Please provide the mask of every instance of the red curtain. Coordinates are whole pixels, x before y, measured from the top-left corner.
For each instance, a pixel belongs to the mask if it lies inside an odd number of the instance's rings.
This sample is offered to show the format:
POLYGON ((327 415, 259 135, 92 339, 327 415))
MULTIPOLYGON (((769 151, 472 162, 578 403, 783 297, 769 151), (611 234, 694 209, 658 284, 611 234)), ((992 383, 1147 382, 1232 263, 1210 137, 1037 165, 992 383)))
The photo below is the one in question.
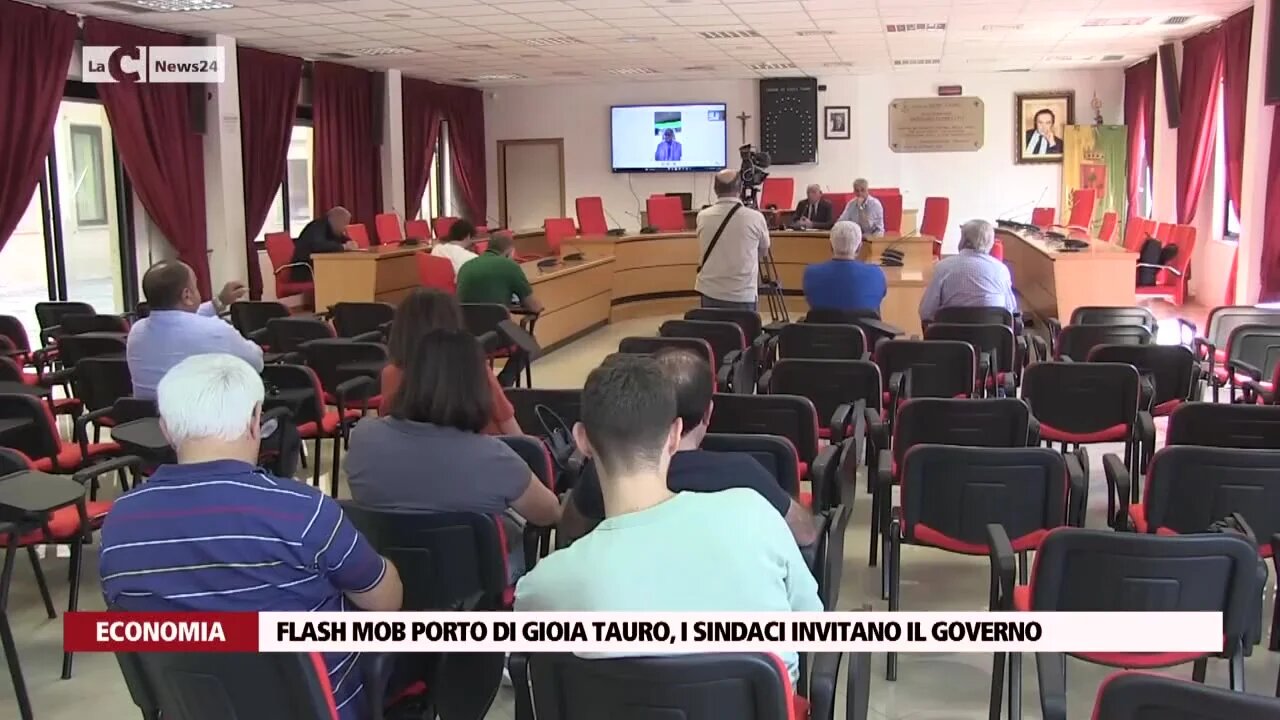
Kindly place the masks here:
MULTIPOLYGON (((1242 212, 1241 208, 1245 121, 1250 48, 1252 29, 1253 9, 1249 8, 1228 19, 1223 25, 1223 77, 1224 133, 1226 176, 1228 195, 1238 214, 1242 212)), ((1238 254, 1237 249, 1228 279, 1225 303, 1234 305, 1238 254)))
POLYGON ((455 179, 461 191, 462 198, 470 213, 470 219, 477 224, 485 224, 487 217, 486 178, 485 169, 485 138, 483 96, 479 89, 445 86, 448 90, 444 110, 448 124, 451 164, 455 179))
POLYGON ((246 232, 245 244, 251 297, 256 300, 261 298, 262 282, 255 238, 262 229, 271 210, 272 202, 281 185, 296 111, 303 65, 302 59, 239 46, 237 52, 246 232))
POLYGON ((62 97, 74 43, 78 30, 75 16, 39 7, 0 0, 0 94, 9 110, 0 115, 0 182, 0 250, 15 230, 27 208, 42 171, 42 164, 51 146, 56 115, 62 97))
POLYGON ((403 142, 406 200, 405 207, 405 219, 415 219, 421 209, 421 201, 429 180, 430 168, 438 140, 443 114, 435 99, 434 83, 419 79, 402 78, 403 142))
POLYGON ((373 73, 349 66, 318 62, 313 65, 312 97, 314 130, 314 161, 313 180, 316 212, 320 214, 335 206, 344 206, 350 211, 354 222, 371 225, 382 207, 380 164, 376 102, 380 101, 375 90, 376 79, 373 73))
MULTIPOLYGON (((178 257, 194 269, 201 297, 211 297, 207 245, 203 136, 193 130, 189 86, 183 84, 105 83, 97 85, 111 128, 116 148, 143 206, 161 232, 178 253, 178 257)), ((88 45, 135 46, 188 44, 188 37, 91 18, 84 19, 84 42, 88 45)))
POLYGON ((1177 139, 1177 221, 1181 224, 1190 224, 1193 220, 1213 156, 1216 127, 1216 112, 1219 88, 1222 76, 1223 40, 1222 28, 1218 27, 1184 42, 1179 95, 1181 118, 1177 139))
POLYGON ((1154 129, 1154 119, 1156 80, 1156 59, 1155 55, 1125 70, 1124 118, 1127 128, 1128 178, 1127 192, 1129 217, 1140 215, 1138 200, 1142 177, 1151 162, 1151 144, 1149 138, 1153 137, 1150 131, 1154 129))
MULTIPOLYGON (((1280 113, 1275 113, 1272 128, 1272 138, 1268 170, 1265 215, 1265 228, 1280 227, 1280 113)), ((1261 289, 1259 302, 1273 302, 1280 301, 1280 233, 1269 233, 1264 235, 1261 262, 1261 289)))

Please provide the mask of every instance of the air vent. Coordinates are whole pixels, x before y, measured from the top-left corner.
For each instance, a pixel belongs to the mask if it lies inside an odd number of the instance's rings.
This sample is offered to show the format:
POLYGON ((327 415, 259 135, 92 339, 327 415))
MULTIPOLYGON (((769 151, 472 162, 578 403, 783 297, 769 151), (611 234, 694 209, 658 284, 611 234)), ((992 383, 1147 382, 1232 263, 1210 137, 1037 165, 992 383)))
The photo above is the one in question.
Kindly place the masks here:
POLYGON ((914 66, 921 66, 940 65, 940 58, 929 58, 927 59, 895 59, 893 63, 895 67, 914 66))
POLYGON ((161 12, 184 12, 220 10, 233 8, 234 4, 220 0, 132 0, 133 4, 148 11, 161 12))
POLYGON ((575 38, 564 36, 554 36, 550 37, 526 39, 522 40, 523 44, 536 47, 555 46, 564 46, 568 45, 581 44, 581 40, 575 38))
POLYGON ((413 17, 413 15, 409 13, 399 12, 390 12, 382 15, 382 17, 389 19, 408 19, 413 17))
POLYGON ((357 56, 352 54, 343 52, 324 52, 317 55, 320 57, 330 59, 351 59, 357 56))
POLYGON ((556 71, 552 73, 553 76, 564 77, 585 77, 586 73, 578 71, 556 71))
POLYGON ((112 1, 106 2, 99 2, 91 4, 94 7, 116 10, 123 13, 134 14, 140 14, 150 12, 150 10, 130 2, 112 1))
POLYGON ((452 78, 451 81, 453 82, 460 83, 473 84, 477 82, 477 80, 472 78, 452 78))
POLYGON ((756 71, 767 71, 788 70, 796 68, 795 63, 764 62, 766 63, 759 63, 748 65, 749 69, 756 71))
POLYGON ((610 74, 625 76, 658 74, 658 71, 651 68, 643 67, 624 67, 622 68, 612 68, 606 71, 610 74))
POLYGON ((1120 61, 1124 59, 1125 55, 1113 54, 1103 55, 1098 59, 1102 62, 1109 62, 1120 61))
POLYGON ((1150 17, 1103 17, 1101 18, 1092 18, 1086 21, 1081 25, 1084 27, 1115 27, 1143 25, 1149 21, 1150 17))
POLYGON ((893 33, 924 32, 939 31, 945 31, 947 27, 947 23, 907 23, 903 24, 888 24, 885 26, 886 32, 893 33))
POLYGON ((489 44, 478 43, 476 44, 466 44, 458 45, 457 49, 461 50, 476 51, 497 49, 493 45, 489 44))
POLYGON ((618 39, 620 42, 633 44, 636 43, 652 42, 656 40, 656 37, 652 36, 624 36, 618 39))
POLYGON ((735 31, 725 30, 717 31, 703 31, 698 33, 699 36, 705 39, 715 40, 728 39, 753 38, 760 37, 759 32, 752 30, 735 31))
POLYGON ((1051 55, 1044 58, 1044 62, 1053 62, 1057 63, 1066 62, 1081 62, 1090 61, 1094 58, 1091 56, 1081 56, 1059 55, 1051 55))
POLYGON ((687 66, 682 68, 682 71, 691 72, 707 72, 716 70, 715 66, 709 65, 695 65, 693 66, 687 66))
POLYGON ((1184 15, 1182 16, 1171 16, 1165 19, 1162 24, 1167 25, 1183 25, 1192 20, 1194 16, 1188 16, 1184 15))
POLYGON ((806 30, 798 31, 796 35, 803 37, 826 36, 834 35, 835 31, 820 29, 818 30, 806 30))
POLYGON ((527 76, 511 73, 497 73, 493 74, 486 74, 478 75, 476 79, 479 81, 497 81, 518 80, 525 79, 527 76))
POLYGON ((372 57, 382 56, 407 55, 416 53, 417 51, 413 49, 404 47, 393 46, 391 47, 380 47, 356 49, 350 51, 357 55, 372 57))
POLYGON ((1009 68, 997 71, 1003 73, 1019 73, 1030 72, 1030 68, 1009 68))
POLYGON ((829 67, 833 68, 842 67, 853 67, 854 63, 846 61, 841 61, 837 62, 829 62, 823 63, 823 67, 829 67))
POLYGON ((983 26, 982 30, 989 32, 996 32, 1017 31, 1023 28, 1023 24, 989 24, 983 26))

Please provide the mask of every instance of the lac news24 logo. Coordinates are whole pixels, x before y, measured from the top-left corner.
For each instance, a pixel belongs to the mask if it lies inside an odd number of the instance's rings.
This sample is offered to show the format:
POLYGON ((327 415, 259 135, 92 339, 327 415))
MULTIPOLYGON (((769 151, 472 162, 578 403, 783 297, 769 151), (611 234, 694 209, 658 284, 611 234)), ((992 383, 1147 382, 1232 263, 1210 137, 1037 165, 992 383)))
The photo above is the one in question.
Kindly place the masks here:
POLYGON ((222 83, 225 79, 225 47, 219 46, 84 46, 82 56, 82 77, 85 82, 102 83, 222 83))

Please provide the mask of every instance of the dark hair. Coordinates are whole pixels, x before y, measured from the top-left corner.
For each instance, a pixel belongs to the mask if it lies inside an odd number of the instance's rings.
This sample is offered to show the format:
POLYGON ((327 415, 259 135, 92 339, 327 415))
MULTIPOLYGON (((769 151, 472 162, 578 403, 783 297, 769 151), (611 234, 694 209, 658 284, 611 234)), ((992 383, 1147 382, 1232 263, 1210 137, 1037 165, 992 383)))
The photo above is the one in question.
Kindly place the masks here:
POLYGON ((1055 113, 1051 110, 1047 108, 1044 108, 1037 111, 1033 117, 1033 122, 1036 121, 1041 114, 1047 114, 1050 116, 1051 122, 1056 122, 1056 117, 1055 113))
POLYGON ((144 295, 148 304, 152 310, 165 310, 177 307, 181 301, 183 292, 191 285, 192 269, 182 261, 163 261, 152 266, 145 272, 141 282, 144 295))
POLYGON ((458 242, 466 240, 475 234, 476 228, 470 221, 463 219, 457 219, 451 226, 447 234, 447 238, 449 242, 458 242))
POLYGON ((490 234, 488 241, 487 251, 499 253, 504 253, 512 246, 513 242, 511 235, 499 232, 490 234))
POLYGON ((588 375, 581 397, 581 420, 603 477, 643 467, 656 467, 670 428, 677 416, 677 405, 674 385, 664 374, 662 366, 651 356, 617 355, 608 359, 588 375))
POLYGON ((704 421, 712 401, 714 390, 713 376, 707 360, 686 349, 674 348, 664 348, 653 354, 664 374, 674 386, 677 406, 677 413, 683 423, 682 434, 687 434, 704 421))
POLYGON ((436 329, 426 333, 417 344, 404 370, 402 384, 392 398, 389 414, 397 419, 428 423, 478 433, 487 425, 492 414, 493 401, 482 350, 477 340, 466 331, 455 329, 436 329))
POLYGON ((454 296, 436 289, 418 288, 404 298, 397 307, 391 327, 388 349, 390 362, 403 370, 414 354, 414 349, 426 333, 434 329, 457 330, 463 327, 461 309, 454 296))

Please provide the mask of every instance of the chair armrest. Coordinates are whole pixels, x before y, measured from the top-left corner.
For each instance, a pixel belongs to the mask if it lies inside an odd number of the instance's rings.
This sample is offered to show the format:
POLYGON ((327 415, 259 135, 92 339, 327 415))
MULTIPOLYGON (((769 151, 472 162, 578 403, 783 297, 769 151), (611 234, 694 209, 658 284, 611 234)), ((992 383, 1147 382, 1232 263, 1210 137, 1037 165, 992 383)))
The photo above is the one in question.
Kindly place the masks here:
MULTIPOLYGON (((717 392, 725 392, 730 388, 733 375, 733 366, 731 364, 721 366, 716 372, 717 392)), ((740 389, 734 388, 735 392, 742 392, 740 389)))
POLYGON ((511 653, 508 659, 508 670, 511 678, 515 696, 514 705, 514 720, 534 720, 528 676, 528 657, 522 653, 511 653))
POLYGON ((840 462, 842 445, 827 445, 818 453, 811 466, 809 474, 811 485, 813 512, 819 512, 835 504, 831 496, 831 489, 826 486, 826 478, 831 464, 840 462))
POLYGON ((376 383, 373 377, 365 376, 359 376, 351 378, 340 383, 335 388, 335 394, 340 403, 344 401, 348 398, 356 391, 360 389, 373 387, 376 383))
POLYGON ((1043 720, 1067 720, 1067 689, 1065 685, 1065 656, 1061 653, 1036 653, 1037 673, 1040 689, 1040 702, 1043 720))
POLYGON ((40 330, 38 336, 42 346, 46 347, 61 334, 62 331, 60 325, 57 325, 46 328, 40 330))
POLYGON ((260 422, 263 424, 270 420, 274 420, 278 421, 290 418, 292 417, 292 412, 286 405, 278 405, 268 409, 264 409, 261 413, 260 422))
POLYGON ((1001 386, 1004 391, 1004 397, 1016 397, 1016 386, 1014 372, 1011 371, 1004 374, 1004 377, 1001 386))
POLYGON ((268 344, 269 334, 267 328, 262 328, 258 330, 249 332, 246 338, 260 345, 268 344))
POLYGON ((1174 267, 1167 265, 1144 263, 1137 263, 1136 266, 1140 268, 1154 268, 1172 273, 1180 277, 1184 274, 1174 267))
POLYGON ((877 477, 874 479, 881 487, 881 492, 887 492, 891 491, 893 479, 893 464, 892 451, 888 449, 880 449, 878 453, 876 473, 877 477))
POLYGON ((1082 465, 1081 458, 1073 453, 1067 453, 1065 457, 1067 472, 1069 499, 1067 515, 1067 524, 1077 527, 1084 527, 1087 506, 1089 478, 1086 467, 1082 465))
POLYGON ((987 525, 987 531, 992 589, 990 611, 1005 611, 1012 610, 1012 599, 1016 570, 1016 557, 1006 531, 1001 524, 992 523, 987 525))
POLYGON ((1120 530, 1129 529, 1128 515, 1131 489, 1131 480, 1128 469, 1124 465, 1120 457, 1112 453, 1103 455, 1103 466, 1108 488, 1109 496, 1115 500, 1118 508, 1114 517, 1108 518, 1108 523, 1113 529, 1120 530))
POLYGON ((1028 417, 1028 430, 1027 447, 1036 447, 1040 445, 1041 428, 1039 421, 1033 417, 1028 417))
POLYGON ((43 373, 38 373, 38 382, 46 387, 68 383, 75 375, 75 368, 71 367, 60 370, 43 373))
POLYGON ((1153 415, 1147 411, 1140 410, 1137 415, 1136 431, 1140 445, 1139 450, 1142 454, 1143 463, 1140 467, 1145 469, 1145 462, 1155 451, 1156 434, 1153 415))
POLYGON ((365 701, 370 713, 369 718, 383 718, 386 712, 386 697, 387 685, 391 678, 395 659, 397 655, 390 653, 369 653, 360 655, 361 673, 366 696, 365 701))
POLYGON ((771 382, 773 369, 765 370, 758 379, 757 383, 758 391, 762 393, 767 394, 771 382))
POLYGON ((143 461, 140 457, 129 455, 109 459, 86 468, 72 475, 72 479, 83 485, 96 478, 108 473, 124 469, 132 469, 136 471, 141 467, 143 461))
POLYGON ((725 365, 733 365, 743 360, 744 354, 742 350, 732 350, 727 352, 720 361, 722 366, 725 365))
POLYGON ((870 441, 874 450, 887 449, 889 442, 886 425, 881 419, 879 412, 869 407, 864 409, 864 419, 866 426, 867 437, 870 441))
POLYGON ((1237 512, 1232 512, 1229 516, 1239 529, 1241 534, 1245 537, 1257 547, 1259 545, 1256 534, 1252 528, 1247 522, 1241 513, 1237 512))
POLYGON ((839 669, 844 654, 837 652, 820 652, 812 654, 812 667, 807 699, 810 704, 810 720, 834 720, 835 691, 839 669))
POLYGON ((384 336, 382 330, 375 330, 353 336, 349 339, 353 342, 371 342, 375 343, 382 342, 384 336))
POLYGON ((867 720, 869 713, 869 703, 871 680, 871 669, 872 657, 870 652, 852 652, 847 654, 848 660, 848 667, 846 671, 846 697, 845 720, 867 720))
POLYGON ((854 405, 847 403, 843 403, 838 406, 830 420, 828 426, 830 433, 830 440, 831 444, 839 444, 844 438, 844 434, 846 429, 855 418, 854 405))
POLYGON ((1235 360, 1229 360, 1225 363, 1231 380, 1234 382, 1234 376, 1238 374, 1247 376, 1254 380, 1262 380, 1262 370, 1251 364, 1235 358, 1235 360))
POLYGON ((878 333, 890 338, 899 336, 905 334, 905 330, 875 318, 860 318, 857 323, 878 333))
POLYGON ((1280 577, 1280 533, 1276 533, 1271 536, 1270 541, 1270 545, 1272 549, 1273 556, 1272 554, 1273 563, 1277 569, 1277 576, 1280 577))
POLYGON ((979 352, 977 359, 977 388, 980 393, 985 394, 989 378, 994 377, 994 364, 989 353, 985 352, 979 352))
POLYGON ((314 272, 312 266, 304 262, 297 262, 295 263, 289 263, 274 269, 273 275, 279 275, 283 270, 299 267, 305 267, 314 280, 314 272))
POLYGON ((1043 362, 1048 360, 1050 356, 1050 346, 1044 339, 1037 336, 1031 336, 1030 340, 1035 352, 1035 361, 1043 362))

